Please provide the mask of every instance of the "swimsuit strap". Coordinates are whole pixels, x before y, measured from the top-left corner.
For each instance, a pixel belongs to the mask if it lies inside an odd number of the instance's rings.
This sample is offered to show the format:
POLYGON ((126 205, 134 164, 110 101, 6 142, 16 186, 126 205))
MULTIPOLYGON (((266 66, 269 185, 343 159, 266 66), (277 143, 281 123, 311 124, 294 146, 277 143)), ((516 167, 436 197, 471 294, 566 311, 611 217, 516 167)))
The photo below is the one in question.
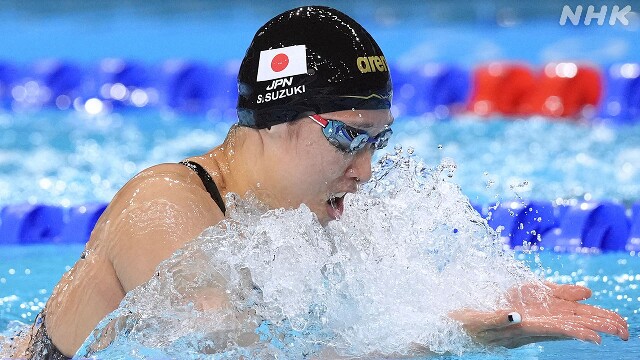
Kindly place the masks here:
POLYGON ((180 164, 184 165, 192 170, 197 173, 204 185, 207 191, 219 207, 223 214, 227 213, 226 212, 226 208, 224 202, 218 189, 215 183, 209 174, 201 165, 197 163, 192 161, 187 160, 185 161, 181 161, 180 164))

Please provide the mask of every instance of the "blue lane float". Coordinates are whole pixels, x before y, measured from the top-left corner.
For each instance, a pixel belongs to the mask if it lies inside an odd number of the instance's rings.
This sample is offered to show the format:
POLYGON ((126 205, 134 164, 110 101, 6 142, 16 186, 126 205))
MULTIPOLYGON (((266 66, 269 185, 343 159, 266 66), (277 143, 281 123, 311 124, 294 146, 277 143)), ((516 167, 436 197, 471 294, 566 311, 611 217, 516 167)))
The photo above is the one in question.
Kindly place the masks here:
MULTIPOLYGON (((544 103, 545 97, 519 96, 515 93, 532 94, 553 90, 560 85, 567 93, 565 112, 550 115, 558 120, 563 116, 570 119, 582 116, 590 120, 619 125, 640 123, 640 63, 616 64, 587 69, 578 63, 548 64, 542 67, 519 63, 504 62, 467 68, 449 63, 419 64, 408 67, 390 63, 394 89, 394 111, 397 116, 426 116, 437 119, 449 119, 452 114, 468 111, 481 115, 525 116, 546 113, 538 107, 536 101, 544 103), (555 66, 557 75, 550 80, 538 75, 555 66), (577 95, 577 90, 588 93, 591 100, 577 95), (500 79, 497 88, 495 81, 487 81, 486 76, 500 79), (573 87, 560 84, 568 81, 573 87), (503 99, 504 94, 516 94, 503 99), (515 75, 530 74, 524 77, 515 75)), ((46 106, 83 111, 93 115, 128 108, 158 107, 191 113, 208 113, 211 117, 233 115, 237 97, 236 79, 240 61, 212 64, 183 60, 170 60, 153 64, 116 58, 104 59, 97 64, 79 64, 57 59, 36 61, 31 67, 0 60, 0 106, 16 111, 37 109, 46 106)))
POLYGON ((640 201, 632 206, 631 220, 630 229, 629 239, 627 243, 626 251, 631 251, 640 252, 640 201))
MULTIPOLYGON (((34 102, 38 105, 54 105, 62 101, 62 97, 66 97, 67 101, 82 96, 83 89, 90 83, 85 71, 78 65, 74 63, 57 60, 44 60, 36 62, 33 66, 33 74, 38 87, 33 89, 37 92, 37 97, 34 102)), ((28 87, 32 86, 28 81, 25 85, 27 92, 30 97, 32 90, 28 87)))
POLYGON ((0 106, 7 108, 10 108, 12 96, 12 90, 18 83, 22 76, 18 67, 8 62, 0 61, 0 106))
POLYGON ((557 225, 557 218, 556 211, 550 201, 533 201, 528 203, 518 202, 509 202, 501 204, 492 210, 488 222, 491 227, 495 229, 501 228, 501 236, 506 244, 513 248, 524 246, 522 244, 535 245, 539 242, 541 235, 557 225))
POLYGON ((236 117, 235 109, 237 104, 238 94, 237 76, 240 66, 240 62, 236 61, 232 61, 226 63, 217 65, 214 69, 216 73, 215 90, 215 95, 212 109, 219 111, 221 116, 225 116, 225 112, 229 111, 232 117, 236 117))
POLYGON ((16 204, 4 207, 0 213, 0 244, 19 245, 50 243, 57 243, 64 226, 63 220, 64 212, 61 207, 46 205, 16 204))
MULTIPOLYGON (((533 248, 559 252, 605 252, 622 251, 640 253, 640 201, 628 209, 620 204, 608 201, 579 203, 575 205, 555 205, 549 201, 530 201, 528 202, 506 202, 489 208, 486 212, 488 224, 499 232, 504 244, 514 249, 533 248)), ((83 243, 88 240, 93 228, 106 207, 107 203, 90 203, 69 208, 46 205, 18 204, 5 206, 0 212, 0 245, 23 245, 49 243, 83 243)), ((477 205, 473 207, 482 212, 481 208, 477 205)))
POLYGON ((163 82, 163 103, 176 110, 189 113, 201 113, 217 109, 222 112, 226 109, 235 109, 237 98, 237 73, 240 65, 232 62, 214 66, 210 66, 203 63, 175 60, 165 62, 162 72, 163 82))
POLYGON ((627 124, 634 123, 640 116, 640 64, 627 63, 625 64, 616 64, 612 65, 605 71, 604 82, 604 95, 600 107, 599 116, 606 122, 611 122, 617 124, 627 124))
POLYGON ((99 95, 97 97, 113 108, 131 107, 138 108, 155 105, 157 104, 159 95, 157 94, 159 85, 158 76, 158 71, 155 65, 150 65, 135 61, 128 61, 124 59, 116 58, 104 59, 99 65, 96 76, 96 89, 99 95))
POLYGON ((107 203, 92 203, 73 207, 71 207, 68 211, 65 218, 64 228, 60 235, 60 242, 65 243, 84 243, 88 240, 93 229, 99 218, 107 207, 107 203))
POLYGON ((449 118, 453 110, 464 108, 470 92, 470 80, 468 71, 451 64, 429 64, 421 66, 408 68, 391 65, 391 70, 394 89, 394 103, 398 111, 398 115, 419 116, 427 114, 433 114, 439 119, 449 118))
POLYGON ((542 245, 558 251, 566 251, 573 252, 581 248, 590 249, 599 249, 603 251, 625 251, 629 235, 629 221, 626 216, 626 210, 622 205, 609 202, 601 203, 583 203, 569 208, 562 217, 559 226, 543 236, 542 245))
POLYGON ((213 106, 214 91, 214 85, 216 81, 216 73, 207 65, 185 61, 168 61, 163 65, 164 89, 165 87, 163 102, 173 109, 190 113, 195 113, 205 111, 213 106))

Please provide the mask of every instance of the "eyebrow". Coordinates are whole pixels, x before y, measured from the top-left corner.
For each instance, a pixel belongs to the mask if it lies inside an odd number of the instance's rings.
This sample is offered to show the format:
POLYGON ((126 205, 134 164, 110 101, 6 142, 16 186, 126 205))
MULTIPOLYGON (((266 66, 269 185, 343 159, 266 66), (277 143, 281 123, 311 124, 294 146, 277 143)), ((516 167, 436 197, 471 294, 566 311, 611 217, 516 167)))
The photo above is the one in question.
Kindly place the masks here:
POLYGON ((376 126, 369 125, 359 126, 355 126, 349 125, 345 123, 347 126, 357 130, 364 131, 370 136, 374 138, 378 137, 379 135, 383 133, 388 129, 390 129, 392 124, 394 120, 392 120, 392 122, 388 124, 386 124, 384 129, 379 132, 375 134, 371 134, 368 130, 374 128, 376 126))
MULTIPOLYGON (((373 128, 377 127, 377 125, 364 123, 365 124, 352 125, 348 125, 351 127, 356 129, 365 130, 373 129, 373 128)), ((391 127, 393 124, 395 120, 395 118, 392 118, 391 122, 387 124, 384 125, 386 129, 386 127, 391 127)), ((383 129, 380 133, 385 130, 383 129)))

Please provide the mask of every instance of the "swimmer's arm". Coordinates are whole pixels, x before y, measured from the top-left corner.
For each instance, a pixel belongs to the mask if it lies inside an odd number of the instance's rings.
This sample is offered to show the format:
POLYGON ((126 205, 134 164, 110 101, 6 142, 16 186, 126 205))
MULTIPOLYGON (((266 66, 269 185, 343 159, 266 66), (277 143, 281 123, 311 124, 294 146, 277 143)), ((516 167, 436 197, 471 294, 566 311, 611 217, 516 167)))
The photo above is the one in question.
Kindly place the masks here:
POLYGON ((117 196, 126 206, 122 206, 115 221, 117 223, 110 235, 113 239, 109 252, 111 261, 124 291, 127 292, 149 280, 160 262, 168 258, 179 248, 200 234, 204 229, 221 221, 225 216, 204 190, 194 185, 174 180, 166 176, 158 176, 139 179, 126 186, 117 196))
POLYGON ((578 302, 587 299, 591 296, 591 291, 585 287, 573 285, 559 285, 547 282, 549 297, 547 303, 540 301, 540 296, 534 292, 541 290, 539 286, 528 285, 509 291, 508 298, 511 309, 492 312, 485 312, 463 309, 450 314, 452 318, 460 322, 467 333, 480 343, 491 346, 503 346, 509 348, 513 348, 536 342, 571 339, 576 339, 599 344, 601 340, 599 333, 609 334, 617 336, 623 340, 628 340, 629 335, 627 322, 616 313, 578 302), (522 318, 521 323, 510 321, 508 315, 514 311, 520 313, 522 318))

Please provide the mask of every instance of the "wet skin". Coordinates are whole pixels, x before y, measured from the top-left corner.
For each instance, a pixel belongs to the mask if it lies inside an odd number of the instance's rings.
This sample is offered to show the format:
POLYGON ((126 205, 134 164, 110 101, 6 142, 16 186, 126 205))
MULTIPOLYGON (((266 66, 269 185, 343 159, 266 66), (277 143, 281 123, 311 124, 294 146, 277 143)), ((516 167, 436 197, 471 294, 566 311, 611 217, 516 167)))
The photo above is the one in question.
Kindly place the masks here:
MULTIPOLYGON (((224 217, 195 172, 180 164, 161 164, 142 171, 126 184, 116 195, 99 220, 86 247, 85 255, 60 281, 47 304, 46 327, 54 343, 64 354, 71 356, 103 317, 116 308, 126 293, 149 280, 153 275, 158 264, 208 227, 219 223, 224 217)), ((251 193, 271 208, 296 208, 301 204, 307 205, 323 225, 341 214, 341 199, 332 207, 329 200, 337 195, 356 191, 358 185, 371 177, 371 159, 373 151, 369 146, 354 154, 342 153, 324 138, 320 126, 307 117, 291 124, 283 124, 260 130, 245 128, 232 128, 226 142, 205 154, 189 159, 199 163, 210 173, 223 196, 230 192, 241 194, 251 193)), ((549 285, 549 304, 542 306, 536 302, 538 298, 532 291, 515 291, 510 294, 512 307, 494 312, 480 312, 464 309, 452 314, 475 339, 486 344, 516 347, 530 342, 574 338, 599 343, 599 332, 628 338, 627 323, 615 313, 578 303, 590 295, 589 289, 566 285, 549 285), (507 313, 518 310, 523 316, 522 324, 508 323, 507 313)), ((321 115, 326 118, 339 120, 353 127, 365 130, 374 137, 394 121, 388 111, 371 111, 344 111, 321 115)), ((224 295, 214 293, 209 294, 208 304, 224 303, 224 295)))
MULTIPOLYGON (((119 190, 97 223, 87 244, 84 256, 60 280, 46 306, 46 328, 55 345, 67 356, 73 355, 101 319, 116 308, 127 292, 149 280, 153 275, 158 264, 208 227, 219 223, 224 217, 195 172, 180 164, 161 164, 142 171, 119 190)), ((296 208, 304 203, 315 213, 322 224, 326 224, 335 217, 327 202, 334 194, 356 191, 358 183, 367 181, 371 175, 371 158, 373 150, 368 147, 355 154, 346 154, 339 151, 325 139, 319 126, 310 119, 304 118, 294 123, 283 124, 260 130, 239 127, 231 130, 231 135, 224 143, 205 154, 189 159, 199 163, 209 172, 223 196, 229 192, 240 194, 254 193, 259 200, 272 208, 296 208)), ((345 111, 323 114, 327 118, 340 120, 354 127, 366 130, 375 136, 393 121, 387 110, 370 111, 345 111)))

